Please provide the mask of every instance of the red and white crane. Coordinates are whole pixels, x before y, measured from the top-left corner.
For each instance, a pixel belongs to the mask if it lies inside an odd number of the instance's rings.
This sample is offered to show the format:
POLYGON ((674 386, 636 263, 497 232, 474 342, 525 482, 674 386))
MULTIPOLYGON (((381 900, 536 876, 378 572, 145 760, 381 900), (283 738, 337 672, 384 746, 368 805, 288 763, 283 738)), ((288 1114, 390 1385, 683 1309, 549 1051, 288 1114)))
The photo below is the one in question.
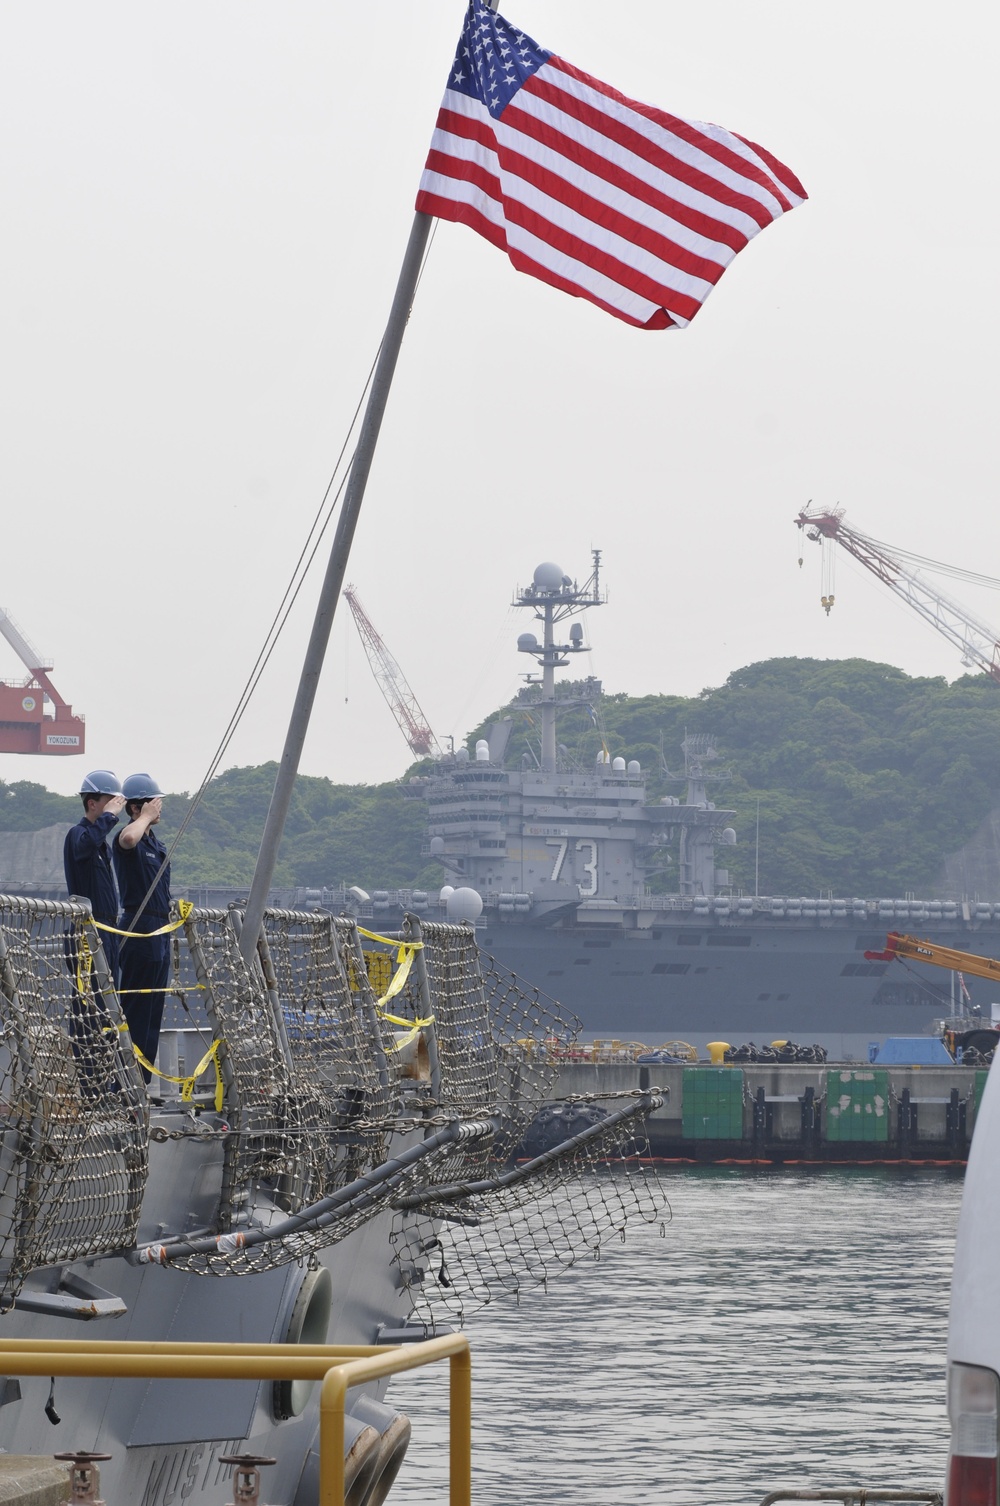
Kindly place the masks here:
POLYGON ((429 723, 399 666, 364 610, 353 585, 345 585, 342 594, 350 608, 375 678, 389 707, 413 754, 417 757, 441 757, 441 750, 429 723))
MULTIPOLYGON (((825 545, 828 541, 841 546, 958 649, 965 667, 980 669, 1000 684, 1000 634, 928 582, 916 566, 996 586, 995 580, 914 555, 910 551, 881 543, 844 523, 844 508, 830 511, 801 511, 795 521, 810 539, 825 545)), ((825 585, 821 603, 828 614, 835 598, 825 585)))
POLYGON ((85 751, 85 723, 82 715, 73 715, 72 706, 63 700, 49 678, 52 666, 30 643, 8 612, 0 608, 0 632, 28 670, 28 677, 22 681, 0 681, 0 753, 46 754, 63 756, 81 754, 85 751))

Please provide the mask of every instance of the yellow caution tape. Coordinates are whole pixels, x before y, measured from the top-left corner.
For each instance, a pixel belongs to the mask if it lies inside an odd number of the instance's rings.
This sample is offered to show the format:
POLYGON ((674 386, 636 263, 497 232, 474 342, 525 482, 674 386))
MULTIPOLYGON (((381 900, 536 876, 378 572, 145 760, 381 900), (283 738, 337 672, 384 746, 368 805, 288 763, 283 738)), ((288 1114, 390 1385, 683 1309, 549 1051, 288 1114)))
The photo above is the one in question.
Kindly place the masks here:
POLYGON ((196 1082, 211 1062, 214 1067, 216 1081, 214 1102, 216 1111, 221 1111, 224 1099, 224 1085, 217 1054, 222 1040, 216 1040, 198 1064, 191 1075, 182 1078, 163 1073, 147 1060, 138 1047, 132 1042, 133 1051, 141 1066, 160 1079, 176 1084, 180 1084, 182 1088, 181 1100, 187 1102, 192 1100, 196 1082))
POLYGON ((404 942, 372 932, 359 926, 357 931, 368 939, 397 949, 397 969, 387 990, 375 1003, 376 1011, 383 1020, 406 1031, 389 1049, 395 1051, 403 1050, 413 1042, 421 1030, 435 1024, 435 1016, 413 1020, 391 1014, 386 1011, 385 1005, 402 991, 407 981, 416 952, 424 947, 424 942, 404 942))
MULTIPOLYGON (((80 993, 84 994, 88 992, 93 968, 93 954, 86 935, 81 932, 77 938, 78 957, 76 979, 76 984, 80 993)), ((160 988, 152 988, 116 989, 119 997, 128 994, 149 994, 174 992, 182 994, 192 991, 204 991, 208 985, 199 984, 187 984, 182 988, 178 988, 173 985, 166 985, 160 988)), ((114 932, 120 935, 135 936, 163 934, 162 932, 146 933, 114 932)), ((112 930, 114 929, 97 922, 91 922, 99 929, 112 930)), ((192 908, 189 901, 181 901, 188 911, 192 908)), ((164 929, 177 929, 176 925, 164 929)))
POLYGON ((191 991, 205 990, 208 985, 200 984, 186 984, 182 987, 169 984, 159 988, 144 988, 122 989, 116 990, 120 998, 125 995, 140 994, 175 993, 181 996, 191 991))
MULTIPOLYGON (((153 1075, 162 1080, 181 1085, 182 1089, 181 1096, 182 1101, 191 1101, 197 1080, 211 1063, 214 1065, 216 1081, 215 1096, 215 1109, 221 1111, 224 1099, 224 1084, 217 1054, 222 1041, 217 1039, 201 1059, 191 1075, 183 1077, 172 1076, 161 1071, 149 1061, 135 1043, 131 1041, 133 1053, 142 1067, 153 1075)), ((115 1027, 120 1032, 128 1032, 128 1023, 122 1023, 115 1027)))
POLYGON ((383 1012, 382 1017, 387 1022, 406 1029, 420 1029, 435 1023, 436 1016, 432 1015, 424 1019, 413 1020, 399 1017, 383 1012))
POLYGON ((123 937, 141 939, 158 936, 170 933, 178 929, 185 923, 193 908, 193 902, 185 900, 178 900, 177 905, 179 913, 179 919, 150 932, 137 932, 124 930, 93 920, 89 922, 100 930, 123 937))
POLYGON ((397 969, 387 990, 376 1002, 375 1007, 380 1013, 384 1013, 384 1007, 386 1003, 400 993, 407 981, 415 953, 415 949, 407 946, 400 946, 397 958, 397 969))
MULTIPOLYGON (((411 1030, 407 1030, 404 1036, 399 1036, 388 1049, 391 1051, 403 1051, 407 1050, 408 1045, 413 1045, 420 1033, 420 1025, 424 1021, 417 1021, 411 1030)), ((409 1020, 406 1024, 410 1024, 409 1020)))
MULTIPOLYGON (((387 990, 375 1003, 376 1010, 392 1023, 400 1024, 408 1028, 414 1023, 409 1020, 400 1020, 385 1014, 384 1005, 402 991, 408 978, 416 952, 423 948, 424 942, 403 942, 367 930, 359 926, 357 931, 366 938, 397 948, 397 969, 387 990)), ((432 1020, 427 1020, 423 1024, 429 1024, 432 1020)))
POLYGON ((415 951, 423 948, 424 942, 400 942, 398 938, 391 938, 365 929, 359 926, 357 932, 367 938, 384 944, 388 946, 415 951))
POLYGON ((77 991, 82 995, 89 993, 90 989, 90 979, 93 967, 93 959, 89 944, 85 935, 81 933, 78 937, 76 980, 77 991))
POLYGON ((406 1030, 406 1034, 398 1038, 389 1049, 395 1051, 401 1051, 410 1045, 419 1035, 422 1029, 434 1024, 435 1016, 413 1020, 403 1019, 392 1015, 384 1014, 383 1018, 387 1021, 406 1030))

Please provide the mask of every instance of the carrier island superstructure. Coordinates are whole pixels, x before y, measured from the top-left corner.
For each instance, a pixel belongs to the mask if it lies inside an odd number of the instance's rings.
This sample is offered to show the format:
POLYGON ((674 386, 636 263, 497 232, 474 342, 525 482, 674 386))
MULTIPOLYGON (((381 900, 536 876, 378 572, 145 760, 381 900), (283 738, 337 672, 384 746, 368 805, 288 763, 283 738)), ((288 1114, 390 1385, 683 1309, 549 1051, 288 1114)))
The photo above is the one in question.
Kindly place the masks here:
POLYGON ((471 754, 464 748, 441 760, 422 787, 428 803, 429 854, 443 863, 451 883, 473 887, 502 916, 530 915, 532 924, 541 928, 614 925, 628 917, 630 928, 648 929, 655 912, 634 902, 645 894, 646 877, 677 847, 681 894, 711 900, 719 884, 728 885, 728 873, 716 869, 716 846, 736 842, 732 811, 718 810, 707 794, 715 751, 711 737, 686 738, 687 800, 670 797, 650 807, 640 762, 599 752, 594 768, 575 768, 557 741, 557 712, 583 705, 597 721, 602 687, 590 677, 557 694, 556 672, 585 650, 582 623, 572 622, 565 642, 558 641, 557 628, 565 619, 605 602, 600 585, 600 553, 595 550, 593 574, 582 588, 551 563, 540 564, 529 587, 517 589, 514 605, 531 610, 541 623, 541 637, 526 631, 518 637, 517 650, 535 660, 541 673, 527 675, 518 706, 539 729, 540 755, 524 754, 516 770, 503 765, 514 720, 499 720, 471 754))
MULTIPOLYGON (((479 943, 515 972, 534 981, 579 1016, 588 1034, 654 1042, 677 1037, 703 1044, 709 1039, 818 1041, 841 1053, 863 1056, 869 1040, 923 1031, 962 1004, 964 984, 916 966, 908 972, 864 959, 889 929, 927 928, 969 951, 999 955, 1000 904, 954 899, 759 896, 735 892, 723 856, 736 841, 735 814, 710 799, 727 778, 710 734, 687 735, 684 745, 683 796, 650 803, 640 762, 600 751, 593 766, 578 768, 558 742, 558 715, 571 705, 585 706, 599 722, 601 685, 594 679, 572 681, 561 695, 555 674, 586 649, 579 615, 603 604, 599 552, 594 552, 592 576, 580 587, 554 563, 541 564, 513 602, 537 619, 540 628, 520 634, 517 649, 536 664, 509 717, 496 721, 473 749, 458 747, 407 787, 427 801, 428 854, 443 865, 447 883, 440 896, 375 890, 370 898, 376 916, 404 902, 447 910, 453 890, 473 890, 483 899, 479 943), (506 762, 514 713, 527 713, 538 732, 538 752, 506 762), (650 879, 663 873, 673 893, 651 893, 650 879)), ((967 981, 973 1005, 989 1017, 991 984, 967 981)))

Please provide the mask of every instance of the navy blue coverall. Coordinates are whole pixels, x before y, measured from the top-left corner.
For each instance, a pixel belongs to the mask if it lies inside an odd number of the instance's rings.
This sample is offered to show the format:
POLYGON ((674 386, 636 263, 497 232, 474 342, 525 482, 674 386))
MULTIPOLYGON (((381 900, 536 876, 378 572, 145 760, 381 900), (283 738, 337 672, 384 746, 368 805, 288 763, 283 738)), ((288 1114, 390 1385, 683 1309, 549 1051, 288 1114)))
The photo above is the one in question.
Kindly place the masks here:
MULTIPOLYGON (((155 1063, 170 967, 170 937, 148 936, 124 939, 121 949, 121 1003, 133 1043, 151 1064, 155 1063), (155 990, 149 994, 132 992, 140 989, 155 990)), ((123 909, 122 930, 148 933, 159 929, 168 922, 170 899, 170 865, 165 867, 145 908, 136 920, 136 915, 166 855, 166 849, 151 827, 132 848, 122 848, 121 833, 117 833, 113 845, 113 855, 123 909)), ((144 1079, 149 1082, 150 1072, 142 1067, 144 1079)))
MULTIPOLYGON (((64 870, 69 894, 88 898, 95 920, 117 928, 119 907, 118 892, 106 839, 118 822, 118 815, 105 811, 91 821, 84 816, 67 834, 64 845, 64 870)), ((117 987, 119 980, 119 937, 103 931, 100 935, 107 963, 117 987)), ((75 952, 72 958, 67 951, 71 971, 75 973, 75 952)))

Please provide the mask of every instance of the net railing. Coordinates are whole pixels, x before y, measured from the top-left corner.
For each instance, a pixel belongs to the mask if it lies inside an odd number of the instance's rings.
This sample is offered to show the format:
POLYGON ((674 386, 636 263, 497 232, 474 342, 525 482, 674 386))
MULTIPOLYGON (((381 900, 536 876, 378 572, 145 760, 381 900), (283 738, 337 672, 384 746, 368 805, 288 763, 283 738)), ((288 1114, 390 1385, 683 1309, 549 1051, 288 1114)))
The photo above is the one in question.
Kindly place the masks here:
POLYGON ((10 1308, 27 1274, 33 1269, 128 1248, 134 1242, 147 1175, 148 1102, 137 1065, 124 1036, 120 1007, 99 949, 86 905, 0 897, 0 1311, 10 1308))
POLYGON ((585 1132, 549 1138, 540 1156, 531 1130, 550 1115, 559 1061, 546 1044, 573 1039, 579 1025, 554 1002, 478 952, 472 927, 423 923, 411 915, 397 936, 368 932, 347 917, 271 910, 252 962, 242 957, 240 910, 183 910, 175 923, 168 997, 181 1002, 207 1044, 200 1082, 155 1079, 153 1091, 167 1099, 150 1133, 147 1094, 133 1058, 95 926, 85 905, 0 899, 0 1001, 3 1007, 0 1306, 9 1305, 27 1273, 40 1266, 113 1251, 203 1274, 244 1275, 315 1256, 381 1213, 387 1217, 388 1253, 418 1307, 430 1309, 429 1291, 458 1313, 595 1251, 631 1217, 655 1218, 666 1204, 642 1155, 642 1118, 652 1100, 624 1095, 571 1120, 585 1132), (136 1244, 150 1134, 162 1141, 209 1135, 221 1142, 217 1203, 201 1194, 197 1233, 179 1187, 175 1223, 156 1244, 136 1244), (428 1252, 446 1250, 441 1279, 423 1283, 428 1252))

